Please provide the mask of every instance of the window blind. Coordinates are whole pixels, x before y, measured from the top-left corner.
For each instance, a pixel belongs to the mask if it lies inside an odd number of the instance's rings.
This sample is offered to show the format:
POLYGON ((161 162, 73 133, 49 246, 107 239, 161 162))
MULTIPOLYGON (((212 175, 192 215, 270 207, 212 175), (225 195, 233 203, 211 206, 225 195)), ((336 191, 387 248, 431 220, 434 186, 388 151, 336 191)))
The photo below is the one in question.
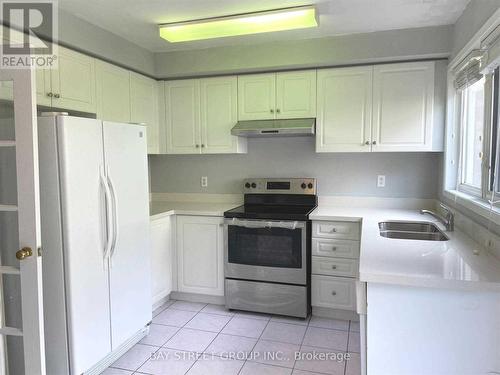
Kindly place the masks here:
POLYGON ((484 57, 484 51, 480 50, 473 50, 462 62, 457 65, 454 70, 455 74, 454 86, 458 90, 462 90, 473 84, 478 81, 483 77, 482 68, 482 61, 484 57))

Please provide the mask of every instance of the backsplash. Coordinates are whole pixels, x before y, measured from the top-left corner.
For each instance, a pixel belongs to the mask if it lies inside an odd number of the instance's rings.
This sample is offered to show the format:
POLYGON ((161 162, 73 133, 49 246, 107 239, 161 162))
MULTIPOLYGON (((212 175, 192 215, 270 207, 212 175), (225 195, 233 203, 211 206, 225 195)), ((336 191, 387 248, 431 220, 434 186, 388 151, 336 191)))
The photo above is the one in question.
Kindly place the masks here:
POLYGON ((151 193, 191 193, 236 194, 242 193, 241 183, 244 178, 255 177, 315 177, 318 182, 318 196, 365 196, 401 198, 405 197, 433 199, 437 198, 439 174, 442 158, 441 153, 315 153, 315 137, 292 137, 284 138, 248 139, 248 154, 208 155, 149 155, 151 193), (377 175, 386 175, 386 187, 377 188, 377 175), (201 176, 208 176, 208 186, 202 189, 200 181, 201 176))

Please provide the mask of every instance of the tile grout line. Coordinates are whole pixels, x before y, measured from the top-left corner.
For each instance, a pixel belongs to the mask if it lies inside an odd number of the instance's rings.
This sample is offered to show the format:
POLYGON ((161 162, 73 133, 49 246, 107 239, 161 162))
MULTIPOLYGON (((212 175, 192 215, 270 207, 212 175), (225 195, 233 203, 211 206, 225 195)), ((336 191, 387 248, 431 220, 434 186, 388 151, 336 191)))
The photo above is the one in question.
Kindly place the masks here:
MULTIPOLYGON (((302 338, 301 342, 299 346, 299 355, 302 351, 302 348, 305 337, 309 329, 310 321, 312 317, 312 311, 307 322, 306 329, 302 338)), ((295 360, 294 363, 292 370, 292 374, 295 369, 296 364, 297 360, 295 360)))
MULTIPOLYGON (((201 355, 205 354, 205 352, 220 334, 222 331, 233 318, 235 316, 231 316, 230 318, 222 328, 211 341, 206 347, 201 354, 201 355)), ((192 368, 199 360, 200 356, 199 355, 195 361, 184 374, 187 374, 192 368)), ((203 309, 199 311, 190 321, 200 313, 203 309)), ((204 308, 209 304, 207 304, 202 308, 204 308)), ((187 325, 189 322, 186 323, 186 324, 187 325)))
MULTIPOLYGON (((257 340, 250 351, 248 352, 252 354, 256 346, 259 342, 264 332, 269 324, 270 320, 271 322, 271 316, 267 321, 266 325, 257 339, 257 340)), ((248 361, 248 358, 245 358, 245 361, 243 365, 238 373, 238 375, 240 374, 245 365, 248 361)))

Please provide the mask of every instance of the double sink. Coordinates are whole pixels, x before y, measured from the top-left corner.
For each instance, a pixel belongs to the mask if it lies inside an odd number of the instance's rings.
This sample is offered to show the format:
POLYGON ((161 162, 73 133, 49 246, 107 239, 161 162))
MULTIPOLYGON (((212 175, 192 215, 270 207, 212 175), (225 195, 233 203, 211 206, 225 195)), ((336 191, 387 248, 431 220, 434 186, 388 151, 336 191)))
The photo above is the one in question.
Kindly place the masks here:
POLYGON ((390 221, 387 221, 385 222, 380 222, 379 226, 380 236, 393 239, 420 240, 433 241, 446 241, 450 239, 434 224, 429 222, 390 221))

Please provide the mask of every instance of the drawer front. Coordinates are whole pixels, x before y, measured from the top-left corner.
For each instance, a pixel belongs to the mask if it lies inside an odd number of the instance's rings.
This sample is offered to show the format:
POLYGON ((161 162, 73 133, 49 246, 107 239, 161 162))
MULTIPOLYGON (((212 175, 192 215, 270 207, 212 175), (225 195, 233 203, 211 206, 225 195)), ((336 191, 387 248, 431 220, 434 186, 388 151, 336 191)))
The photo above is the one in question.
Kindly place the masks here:
POLYGON ((312 306, 338 309, 354 311, 356 310, 355 279, 327 276, 312 275, 312 283, 311 290, 312 298, 311 302, 312 306))
POLYGON ((313 221, 312 226, 312 237, 327 238, 335 238, 344 239, 359 240, 360 232, 359 223, 351 222, 318 221, 313 221))
POLYGON ((321 275, 341 276, 357 278, 359 268, 358 261, 354 259, 332 258, 319 257, 313 256, 312 259, 312 274, 321 275))
POLYGON ((355 259, 359 258, 359 242, 350 240, 319 239, 313 238, 312 241, 312 255, 326 257, 334 257, 351 258, 355 259))

